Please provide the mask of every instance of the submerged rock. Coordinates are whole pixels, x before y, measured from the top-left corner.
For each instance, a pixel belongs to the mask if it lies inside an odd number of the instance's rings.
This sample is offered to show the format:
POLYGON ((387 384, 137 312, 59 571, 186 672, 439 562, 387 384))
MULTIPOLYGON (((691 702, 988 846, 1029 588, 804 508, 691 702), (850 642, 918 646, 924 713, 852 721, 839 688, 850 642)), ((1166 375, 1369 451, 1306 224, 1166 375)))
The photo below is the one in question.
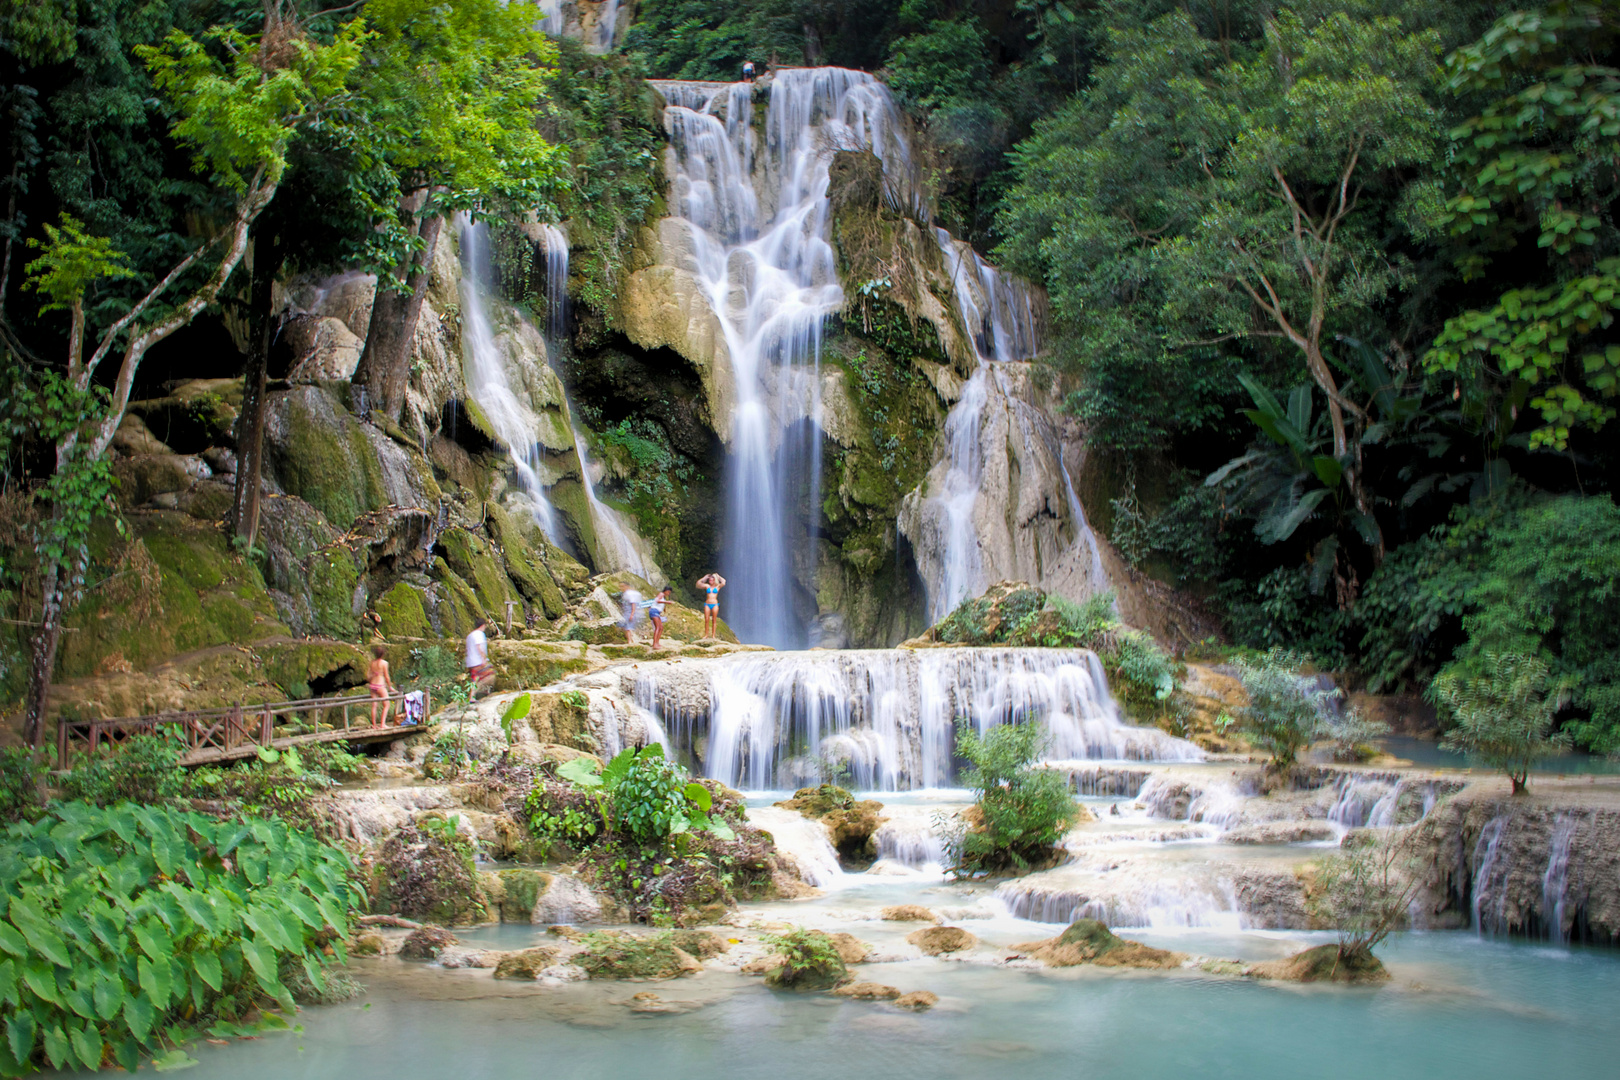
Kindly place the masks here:
POLYGON ((1104 966, 1116 966, 1163 969, 1180 967, 1187 958, 1185 954, 1155 948, 1117 937, 1100 921, 1093 919, 1077 919, 1057 937, 1014 947, 1051 966, 1072 966, 1088 963, 1104 966))
POLYGON ((920 948, 924 953, 934 956, 973 949, 978 945, 978 939, 971 933, 958 927, 944 926, 936 926, 913 932, 906 938, 907 942, 920 948))
POLYGON ((1354 984, 1385 982, 1391 977, 1379 959, 1368 949, 1344 949, 1336 944, 1327 944, 1293 954, 1281 960, 1252 965, 1243 973, 1256 978, 1305 982, 1330 982, 1354 984))
POLYGON ((407 936, 401 946, 398 954, 401 959, 427 961, 435 960, 447 948, 458 944, 458 939, 449 931, 439 926, 423 926, 407 936))
POLYGON ((846 932, 840 932, 829 935, 841 959, 847 964, 854 964, 864 962, 870 954, 870 946, 846 932))

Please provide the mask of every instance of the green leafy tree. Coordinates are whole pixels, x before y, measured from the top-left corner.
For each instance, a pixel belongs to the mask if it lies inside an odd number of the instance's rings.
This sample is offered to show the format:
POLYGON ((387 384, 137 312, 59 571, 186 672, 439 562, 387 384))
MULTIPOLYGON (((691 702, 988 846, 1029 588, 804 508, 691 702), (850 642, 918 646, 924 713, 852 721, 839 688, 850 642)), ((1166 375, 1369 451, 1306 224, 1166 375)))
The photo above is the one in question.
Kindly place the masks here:
POLYGON ((964 874, 988 870, 1015 869, 1020 872, 1047 858, 1078 814, 1065 777, 1052 770, 1033 768, 1044 747, 1044 732, 1034 724, 999 724, 981 735, 964 719, 957 726, 956 752, 972 764, 960 780, 975 793, 979 821, 970 828, 957 823, 954 832, 947 834, 946 847, 952 873, 964 874))
POLYGON ((1075 357, 1084 366, 1117 367, 1120 357, 1151 371, 1160 362, 1237 345, 1306 374, 1324 396, 1330 437, 1326 450, 1380 558, 1383 541, 1361 470, 1361 449, 1346 418, 1365 415, 1365 407, 1345 392, 1328 349, 1334 334, 1381 324, 1384 306, 1411 282, 1411 265, 1388 244, 1388 214, 1418 195, 1411 182, 1417 168, 1432 159, 1441 117, 1427 99, 1441 42, 1433 31, 1411 29, 1396 18, 1282 9, 1265 14, 1252 41, 1213 40, 1181 9, 1146 22, 1117 10, 1109 38, 1112 62, 1096 73, 1091 90, 1048 123, 1017 154, 1019 185, 1002 220, 1010 254, 1027 268, 1044 271, 1075 357))
POLYGON ((1334 733, 1329 717, 1330 699, 1339 692, 1320 688, 1314 678, 1301 675, 1299 669, 1309 660, 1305 656, 1282 649, 1272 649, 1261 657, 1241 659, 1238 663, 1239 677, 1250 699, 1237 716, 1241 732, 1256 744, 1272 754, 1271 770, 1285 774, 1294 766, 1300 753, 1317 741, 1334 733))
POLYGON ((90 399, 103 363, 117 356, 112 392, 96 413, 40 411, 36 424, 56 431, 53 476, 44 493, 51 511, 40 531, 38 556, 43 567, 40 630, 35 639, 24 720, 27 740, 39 745, 64 608, 80 589, 88 557, 86 529, 107 496, 104 455, 123 417, 138 369, 148 350, 183 327, 215 300, 245 253, 250 226, 274 196, 286 166, 286 150, 296 128, 319 117, 344 86, 359 59, 365 29, 356 22, 329 45, 292 37, 254 40, 234 29, 218 28, 202 40, 174 30, 163 45, 136 49, 174 113, 173 136, 191 151, 194 171, 231 196, 230 215, 109 324, 92 348, 86 340, 85 290, 95 281, 127 274, 119 253, 68 217, 48 237, 39 257, 28 265, 31 285, 45 298, 44 310, 65 309, 71 318, 60 397, 72 408, 90 399))
POLYGON ((346 117, 362 169, 377 166, 389 171, 396 181, 395 203, 373 207, 377 226, 373 260, 391 269, 379 282, 370 328, 352 381, 366 391, 370 405, 396 421, 404 411, 411 348, 445 214, 464 209, 486 215, 529 212, 547 203, 560 155, 541 135, 534 123, 556 60, 556 46, 537 29, 541 16, 534 4, 483 0, 459 0, 454 4, 424 5, 413 0, 367 0, 364 19, 373 32, 357 82, 352 110, 346 117))
POLYGON ((1620 345, 1611 329, 1620 299, 1620 237, 1612 214, 1620 183, 1620 69, 1597 61, 1612 56, 1620 21, 1612 5, 1560 2, 1504 16, 1477 42, 1454 53, 1446 62, 1446 87, 1465 101, 1483 101, 1480 111, 1450 131, 1453 182, 1439 220, 1463 245, 1458 261, 1466 277, 1518 280, 1489 307, 1464 312, 1448 320, 1424 360, 1429 369, 1454 375, 1474 398, 1529 399, 1544 421, 1530 435, 1530 446, 1567 450, 1572 432, 1600 428, 1615 414, 1611 400, 1620 392, 1620 345))
POLYGON ((1549 682, 1549 666, 1538 657, 1511 653, 1487 653, 1479 675, 1444 672, 1432 683, 1431 696, 1452 715, 1454 726, 1442 741, 1442 748, 1476 755, 1508 775, 1515 796, 1526 791, 1528 772, 1537 759, 1557 752, 1568 745, 1568 735, 1552 732, 1554 717, 1561 702, 1562 688, 1549 682))

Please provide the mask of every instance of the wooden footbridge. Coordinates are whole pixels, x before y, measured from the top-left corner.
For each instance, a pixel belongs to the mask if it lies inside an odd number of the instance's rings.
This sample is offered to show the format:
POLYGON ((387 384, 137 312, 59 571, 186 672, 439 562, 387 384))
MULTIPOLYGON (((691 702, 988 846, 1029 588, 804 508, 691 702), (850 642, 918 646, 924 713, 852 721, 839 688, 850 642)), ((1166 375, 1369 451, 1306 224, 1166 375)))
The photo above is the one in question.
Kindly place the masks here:
MULTIPOLYGON (((421 731, 422 723, 396 723, 403 713, 405 693, 397 693, 381 699, 367 695, 291 701, 199 711, 167 713, 135 717, 91 720, 59 719, 57 735, 58 768, 68 769, 73 755, 98 752, 103 746, 114 747, 137 735, 171 735, 187 748, 179 760, 180 765, 193 766, 255 757, 261 749, 282 749, 305 744, 337 742, 362 743, 392 740, 421 731), (372 726, 372 707, 380 701, 391 704, 389 725, 372 726)), ((424 691, 421 716, 431 716, 431 699, 424 691)))

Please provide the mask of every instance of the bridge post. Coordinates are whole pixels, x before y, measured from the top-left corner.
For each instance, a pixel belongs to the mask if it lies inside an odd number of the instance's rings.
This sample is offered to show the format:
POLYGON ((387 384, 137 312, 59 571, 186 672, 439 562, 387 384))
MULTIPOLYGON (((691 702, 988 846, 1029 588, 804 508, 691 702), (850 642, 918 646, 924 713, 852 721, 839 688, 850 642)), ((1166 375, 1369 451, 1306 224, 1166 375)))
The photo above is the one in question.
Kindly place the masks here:
POLYGON ((273 714, 268 704, 266 704, 262 720, 261 737, 261 744, 268 749, 273 741, 273 714))
POLYGON ((58 721, 57 742, 57 748, 58 768, 62 770, 67 769, 68 744, 68 733, 66 721, 59 717, 58 721))

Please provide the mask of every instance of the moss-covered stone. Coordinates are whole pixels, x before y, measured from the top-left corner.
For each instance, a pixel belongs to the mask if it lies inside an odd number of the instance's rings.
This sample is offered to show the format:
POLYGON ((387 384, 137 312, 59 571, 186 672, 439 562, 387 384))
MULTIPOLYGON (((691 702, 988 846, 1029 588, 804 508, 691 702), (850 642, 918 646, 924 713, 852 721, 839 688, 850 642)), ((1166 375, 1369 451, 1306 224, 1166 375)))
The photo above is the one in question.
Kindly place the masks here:
POLYGON ((386 638, 394 640, 427 638, 434 636, 419 589, 404 581, 397 583, 374 604, 373 609, 379 617, 378 631, 386 638))
POLYGON ((540 744, 554 744, 592 752, 596 750, 595 741, 588 722, 588 711, 582 691, 533 694, 531 701, 531 710, 526 722, 540 744))
MULTIPOLYGON (((504 639, 491 642, 490 655, 496 670, 496 689, 503 690, 535 689, 549 685, 569 675, 589 670, 591 666, 580 647, 574 644, 504 639)), ((566 740, 541 737, 541 742, 562 742, 566 740)))
POLYGON ((548 876, 532 870, 522 869, 501 870, 498 875, 501 888, 497 911, 504 922, 529 923, 539 898, 549 880, 548 876))
POLYGON ((479 617, 489 618, 491 614, 484 610, 475 592, 449 565, 444 558, 434 558, 431 575, 440 587, 440 597, 436 607, 440 633, 449 637, 464 637, 479 617))
POLYGON ((504 625, 507 601, 517 600, 518 596, 484 538, 465 529, 451 528, 439 536, 438 545, 448 566, 473 589, 480 609, 504 625))
POLYGON ((659 980, 695 973, 701 970, 701 964, 674 943, 673 934, 667 933, 640 937, 623 933, 601 932, 585 936, 586 950, 573 959, 592 979, 659 980))
POLYGON ((538 605, 546 619, 557 619, 566 612, 566 603, 560 588, 547 571, 544 563, 534 554, 522 529, 517 526, 503 508, 490 503, 487 507, 489 528, 500 550, 506 573, 519 591, 532 605, 538 605))
POLYGON ((314 553, 308 560, 308 575, 312 613, 316 632, 324 636, 351 639, 359 635, 359 625, 354 608, 355 593, 360 581, 360 570, 354 554, 347 548, 340 545, 314 553))
POLYGON ((1341 948, 1338 944, 1331 943, 1300 951, 1281 960, 1253 965, 1244 972, 1251 977, 1302 982, 1330 982, 1350 984, 1382 983, 1390 978, 1388 971, 1370 949, 1341 948))
POLYGON ((498 961, 493 973, 494 979, 532 981, 538 979, 542 971, 556 962, 558 952, 551 947, 539 946, 507 954, 498 961))
POLYGON ((442 825, 431 833, 411 824, 388 837, 378 849, 369 890, 373 910, 427 920, 442 926, 474 925, 488 920, 489 916, 469 844, 458 836, 454 836, 442 825))
POLYGON ((1083 964, 1145 968, 1178 968, 1188 959, 1185 954, 1155 948, 1115 936, 1106 925, 1097 920, 1084 918, 1076 920, 1058 936, 1044 941, 1013 946, 1050 966, 1071 966, 1083 964))
POLYGON ((315 685, 320 684, 330 688, 358 687, 364 684, 368 661, 366 654, 354 644, 336 641, 302 640, 259 645, 254 651, 262 666, 265 676, 293 700, 312 696, 315 685))
POLYGON ((388 504, 379 458, 360 424, 329 390, 312 386, 298 386, 270 401, 266 432, 270 462, 284 491, 299 496, 317 508, 338 528, 345 528, 362 513, 388 504))

